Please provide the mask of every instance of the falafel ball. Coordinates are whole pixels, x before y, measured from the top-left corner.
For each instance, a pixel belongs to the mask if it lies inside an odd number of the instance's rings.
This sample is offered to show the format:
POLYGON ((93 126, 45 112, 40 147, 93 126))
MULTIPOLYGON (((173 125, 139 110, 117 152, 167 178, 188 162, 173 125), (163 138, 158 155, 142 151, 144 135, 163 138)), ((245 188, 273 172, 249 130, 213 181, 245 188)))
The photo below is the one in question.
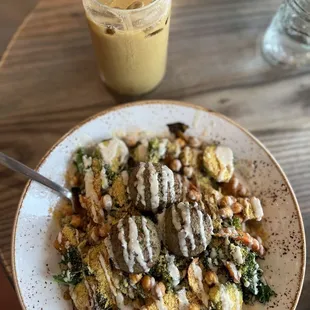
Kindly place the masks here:
POLYGON ((205 214, 203 210, 199 207, 197 203, 191 204, 188 202, 181 202, 180 204, 174 205, 161 214, 158 218, 163 220, 159 220, 159 226, 162 232, 163 241, 168 250, 176 255, 186 257, 193 257, 202 253, 207 247, 210 242, 213 231, 212 221, 209 215, 205 214))
POLYGON ((148 272, 151 267, 155 264, 159 257, 161 246, 155 224, 150 220, 143 216, 127 216, 119 221, 118 224, 113 226, 109 237, 105 241, 109 254, 110 259, 113 261, 115 267, 125 272, 134 273, 148 272))
POLYGON ((181 200, 182 192, 182 184, 181 177, 176 175, 166 166, 161 164, 147 163, 142 162, 136 167, 135 167, 130 175, 129 186, 129 190, 131 198, 137 209, 143 212, 152 212, 156 214, 170 204, 179 202, 181 200))

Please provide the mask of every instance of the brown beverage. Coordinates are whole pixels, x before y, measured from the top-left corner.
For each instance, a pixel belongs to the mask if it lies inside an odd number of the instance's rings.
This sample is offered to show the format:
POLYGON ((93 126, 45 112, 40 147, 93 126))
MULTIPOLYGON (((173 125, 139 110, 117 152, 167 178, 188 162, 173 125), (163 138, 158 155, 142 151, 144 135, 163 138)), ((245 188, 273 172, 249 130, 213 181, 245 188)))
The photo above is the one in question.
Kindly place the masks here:
POLYGON ((101 79, 112 89, 122 94, 133 95, 138 95, 149 92, 153 89, 160 83, 164 76, 166 68, 167 53, 169 32, 171 0, 157 0, 153 1, 149 0, 142 1, 124 0, 84 0, 84 5, 88 21, 94 47, 99 67, 101 79))

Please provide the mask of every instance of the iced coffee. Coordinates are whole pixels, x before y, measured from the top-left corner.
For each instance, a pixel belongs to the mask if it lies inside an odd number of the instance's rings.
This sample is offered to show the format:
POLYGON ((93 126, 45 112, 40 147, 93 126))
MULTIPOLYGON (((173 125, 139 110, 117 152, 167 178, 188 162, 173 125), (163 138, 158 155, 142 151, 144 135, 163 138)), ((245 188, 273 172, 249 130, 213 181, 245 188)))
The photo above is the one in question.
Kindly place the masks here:
POLYGON ((146 0, 142 1, 128 0, 83 0, 84 5, 97 60, 101 79, 112 89, 122 94, 131 95, 138 95, 146 93, 152 90, 160 83, 164 76, 166 67, 171 5, 171 0, 146 0))

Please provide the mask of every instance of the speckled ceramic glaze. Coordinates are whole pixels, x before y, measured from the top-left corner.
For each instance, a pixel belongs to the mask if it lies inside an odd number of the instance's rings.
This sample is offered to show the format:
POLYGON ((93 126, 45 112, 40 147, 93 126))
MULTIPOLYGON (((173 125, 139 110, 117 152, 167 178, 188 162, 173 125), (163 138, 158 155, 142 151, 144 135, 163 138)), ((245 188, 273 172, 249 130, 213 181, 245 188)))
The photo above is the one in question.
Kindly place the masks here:
MULTIPOLYGON (((261 198, 265 214, 263 226, 268 238, 265 244, 268 250, 265 260, 261 262, 268 283, 274 288, 278 295, 266 306, 255 305, 252 309, 271 309, 276 310, 295 309, 299 298, 305 271, 305 235, 300 211, 294 194, 283 172, 272 156, 253 136, 239 126, 223 116, 192 105, 167 101, 150 101, 120 106, 97 115, 76 127, 58 142, 44 158, 38 168, 39 172, 60 184, 65 184, 65 174, 70 157, 77 147, 109 138, 113 135, 139 130, 160 133, 167 131, 166 124, 178 121, 186 123, 191 127, 190 134, 197 135, 207 141, 217 141, 232 148, 235 155, 237 169, 246 177, 255 195, 261 198)), ((23 309, 48 309, 59 310, 72 309, 71 303, 62 299, 62 290, 53 280, 52 275, 58 272, 59 255, 53 247, 53 242, 56 237, 58 228, 53 222, 51 213, 59 200, 57 195, 35 182, 29 182, 23 194, 19 206, 14 227, 12 247, 12 258, 15 284, 23 309)))

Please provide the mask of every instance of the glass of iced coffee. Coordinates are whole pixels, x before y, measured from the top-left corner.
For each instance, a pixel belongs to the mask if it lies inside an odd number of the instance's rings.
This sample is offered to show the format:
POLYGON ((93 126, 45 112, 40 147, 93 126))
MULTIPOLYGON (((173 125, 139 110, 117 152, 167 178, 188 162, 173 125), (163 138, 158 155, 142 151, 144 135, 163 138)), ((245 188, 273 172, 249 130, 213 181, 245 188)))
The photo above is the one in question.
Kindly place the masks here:
POLYGON ((85 10, 99 68, 100 76, 106 85, 120 94, 129 95, 140 95, 149 92, 159 84, 165 75, 166 68, 171 6, 171 0, 145 0, 141 1, 129 0, 83 0, 85 10))

